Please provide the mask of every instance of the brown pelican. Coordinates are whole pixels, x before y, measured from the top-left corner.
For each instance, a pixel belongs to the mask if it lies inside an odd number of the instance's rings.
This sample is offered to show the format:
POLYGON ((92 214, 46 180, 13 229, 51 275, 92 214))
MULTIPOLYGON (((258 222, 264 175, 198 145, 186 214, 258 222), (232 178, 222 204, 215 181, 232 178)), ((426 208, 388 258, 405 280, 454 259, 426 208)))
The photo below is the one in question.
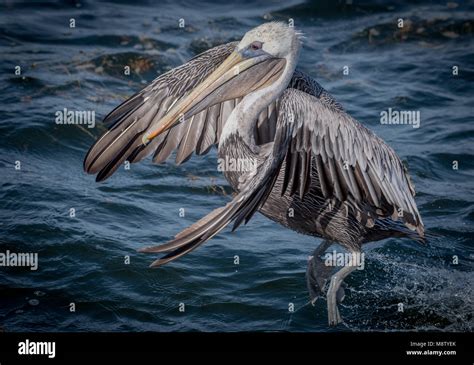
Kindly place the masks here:
POLYGON ((247 223, 256 211, 286 227, 301 233, 325 239, 309 259, 306 277, 312 303, 326 290, 329 322, 332 326, 342 321, 336 304, 343 298, 343 281, 357 266, 347 264, 334 274, 320 257, 331 244, 337 243, 350 253, 360 253, 362 244, 390 237, 408 237, 424 243, 424 229, 414 198, 415 191, 406 169, 391 147, 345 112, 341 106, 311 77, 296 69, 301 46, 301 34, 283 23, 274 22, 264 24, 246 33, 241 41, 215 47, 195 57, 188 62, 156 78, 152 83, 120 105, 104 118, 111 125, 89 150, 84 162, 85 172, 97 175, 97 182, 110 177, 124 161, 137 162, 153 153, 153 162, 162 163, 176 149, 176 164, 189 160, 194 151, 198 156, 207 153, 213 145, 218 145, 218 158, 251 161, 251 169, 226 169, 224 175, 237 194, 228 204, 213 211, 166 243, 159 246, 144 248, 141 253, 168 253, 151 264, 157 267, 185 255, 216 235, 232 221, 234 230, 243 222, 247 223))

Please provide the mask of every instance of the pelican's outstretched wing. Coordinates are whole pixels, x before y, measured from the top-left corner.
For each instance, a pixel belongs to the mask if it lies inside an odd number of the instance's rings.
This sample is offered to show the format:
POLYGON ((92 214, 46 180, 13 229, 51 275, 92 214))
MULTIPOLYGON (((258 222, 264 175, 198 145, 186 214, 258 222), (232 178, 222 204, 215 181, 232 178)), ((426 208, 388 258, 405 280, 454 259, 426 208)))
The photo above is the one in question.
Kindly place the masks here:
POLYGON ((290 138, 288 131, 282 129, 281 132, 277 132, 275 136, 275 143, 269 143, 261 147, 256 169, 243 177, 239 185, 239 192, 232 201, 223 207, 216 209, 200 220, 176 235, 174 239, 162 245, 141 249, 140 252, 153 253, 170 252, 152 263, 150 267, 157 267, 174 260, 190 252, 214 236, 233 221, 233 231, 243 222, 247 222, 253 215, 265 202, 273 188, 285 156, 285 151, 273 148, 275 146, 287 145, 290 138))
POLYGON ((391 217, 395 220, 401 219, 410 230, 416 230, 422 238, 424 233, 423 224, 413 197, 415 192, 406 169, 394 151, 382 140, 342 110, 334 107, 307 93, 292 89, 287 89, 280 98, 280 106, 277 127, 290 131, 292 137, 288 146, 280 146, 286 149, 285 170, 281 195, 288 191, 292 194, 297 193, 302 200, 311 183, 311 179, 317 178, 323 196, 327 199, 334 198, 354 210, 354 216, 370 228, 376 219, 391 217))
POLYGON ((156 139, 146 146, 142 145, 142 134, 156 122, 160 120, 177 101, 185 96, 220 65, 235 48, 236 42, 232 42, 211 49, 195 57, 188 62, 158 77, 149 85, 117 107, 105 117, 104 122, 110 125, 108 130, 100 137, 90 149, 84 161, 84 170, 89 173, 94 174, 98 173, 97 181, 106 180, 125 160, 136 162, 153 153, 155 162, 162 162, 178 147, 178 153, 176 159, 178 163, 183 162, 195 151, 199 154, 205 153, 216 141, 216 137, 222 129, 222 124, 235 106, 236 100, 230 100, 213 106, 191 117, 189 121, 182 123, 156 139))
MULTIPOLYGON (((109 178, 126 159, 133 164, 154 153, 153 161, 157 163, 165 161, 173 151, 177 150, 176 163, 180 164, 190 158, 193 152, 199 155, 207 153, 211 147, 217 143, 227 118, 240 100, 232 99, 213 105, 174 127, 158 137, 145 146, 142 142, 142 136, 147 131, 167 113, 176 102, 187 95, 222 63, 234 49, 237 42, 232 42, 211 49, 195 57, 188 62, 158 77, 149 85, 117 107, 105 117, 104 122, 109 125, 108 129, 91 147, 84 160, 84 170, 91 174, 97 174, 97 182, 109 178)), ((278 110, 278 100, 268 106, 260 115, 257 125, 256 138, 258 145, 272 141, 275 133, 278 110)), ((338 107, 338 105, 316 81, 299 71, 295 71, 289 86, 299 89, 321 98, 322 101, 338 107)))

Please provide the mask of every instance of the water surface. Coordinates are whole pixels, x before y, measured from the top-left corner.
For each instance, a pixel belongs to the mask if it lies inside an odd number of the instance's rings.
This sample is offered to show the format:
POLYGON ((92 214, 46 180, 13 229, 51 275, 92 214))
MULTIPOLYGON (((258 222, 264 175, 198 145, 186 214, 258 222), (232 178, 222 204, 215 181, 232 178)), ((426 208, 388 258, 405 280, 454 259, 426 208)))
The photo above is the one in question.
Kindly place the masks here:
POLYGON ((212 1, 196 4, 192 1, 49 2, 5 1, 0 6, 0 90, 2 105, 0 112, 0 252, 38 252, 40 269, 4 268, 0 270, 0 327, 6 331, 319 331, 422 330, 471 331, 473 327, 473 196, 474 144, 473 111, 474 6, 472 2, 418 1, 412 6, 396 1, 368 1, 361 5, 344 5, 336 1, 302 2, 249 2, 212 1), (366 246, 366 269, 349 276, 346 299, 340 308, 346 323, 334 329, 328 328, 325 300, 309 306, 304 276, 307 257, 321 241, 291 232, 259 215, 235 232, 225 231, 193 253, 156 271, 147 268, 153 257, 135 252, 142 246, 161 243, 229 199, 230 188, 216 168, 216 151, 177 167, 172 162, 157 166, 147 161, 117 172, 108 182, 97 184, 82 171, 82 158, 104 128, 99 122, 110 110, 161 73, 176 66, 209 47, 240 38, 249 29, 268 20, 288 21, 289 17, 306 36, 299 66, 318 80, 354 116, 388 142, 408 166, 417 190, 417 202, 427 229, 438 235, 427 248, 406 240, 390 239, 366 246), (421 111, 421 127, 380 125, 380 112, 388 109, 421 111), (56 125, 56 110, 95 110, 97 123, 94 129, 81 125, 56 125), (123 65, 131 65, 131 76, 123 75, 123 65), (69 303, 76 303, 76 313, 69 313, 69 303), (397 19, 404 19, 404 29, 397 28, 397 19), (23 69, 21 75, 14 75, 17 64, 23 69), (459 75, 453 76, 452 67, 459 66, 459 75), (178 28, 179 19, 185 19, 185 28, 178 28), (178 311, 180 302, 185 304, 185 313, 178 311), (343 75, 343 66, 349 66, 349 75, 343 75), (21 170, 15 170, 15 161, 21 161, 21 170), (76 28, 69 27, 71 17, 75 19, 76 28), (453 161, 458 161, 459 169, 453 171, 453 161), (124 256, 130 256, 130 264, 124 264, 124 256), (237 254, 241 264, 233 264, 237 254), (401 302, 405 311, 397 311, 401 302), (293 302, 294 312, 287 310, 293 302))

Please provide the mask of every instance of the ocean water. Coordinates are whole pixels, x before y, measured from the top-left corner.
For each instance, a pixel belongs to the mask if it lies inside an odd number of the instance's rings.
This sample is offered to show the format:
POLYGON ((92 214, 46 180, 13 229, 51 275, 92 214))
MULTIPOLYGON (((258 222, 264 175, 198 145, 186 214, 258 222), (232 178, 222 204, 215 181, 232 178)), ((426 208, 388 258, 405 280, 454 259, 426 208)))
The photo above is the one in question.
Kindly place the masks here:
POLYGON ((323 1, 305 2, 209 1, 198 4, 192 1, 7 1, 0 3, 0 252, 38 252, 39 269, 0 267, 0 331, 269 331, 472 331, 474 325, 473 228, 474 134, 473 113, 474 49, 474 1, 416 1, 410 6, 398 1, 323 1), (339 308, 346 323, 329 329, 325 300, 310 306, 305 281, 306 259, 321 241, 285 229, 259 215, 233 233, 227 229, 192 253, 155 271, 147 267, 155 257, 135 252, 138 248, 167 241, 177 232, 229 200, 231 189, 216 168, 216 152, 194 158, 178 167, 171 161, 159 166, 147 161, 119 170, 110 180, 99 184, 81 170, 86 151, 104 129, 99 120, 113 108, 157 76, 212 46, 240 38, 247 30, 269 20, 291 20, 306 36, 299 67, 316 78, 351 114, 387 141, 407 164, 417 190, 417 203, 427 229, 436 236, 426 247, 398 238, 365 245, 365 270, 356 271, 347 280, 346 298, 339 308), (380 113, 389 109, 420 111, 420 127, 380 124, 380 113), (95 111, 96 126, 55 124, 55 113, 64 109, 95 111), (131 76, 123 75, 123 65, 131 65, 131 76), (21 75, 15 75, 15 66, 21 66, 21 75), (180 18, 185 21, 185 28, 178 28, 180 18), (70 303, 75 303, 76 311, 70 312, 70 303), (70 18, 75 19, 75 28, 70 27, 70 18), (401 17, 405 27, 396 27, 401 17))

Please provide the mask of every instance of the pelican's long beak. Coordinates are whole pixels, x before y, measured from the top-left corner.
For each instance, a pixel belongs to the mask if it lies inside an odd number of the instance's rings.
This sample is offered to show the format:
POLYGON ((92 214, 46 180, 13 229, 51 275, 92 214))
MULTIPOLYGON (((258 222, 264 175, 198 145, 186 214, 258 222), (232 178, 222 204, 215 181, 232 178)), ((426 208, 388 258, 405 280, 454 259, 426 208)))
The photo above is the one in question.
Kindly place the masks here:
POLYGON ((284 59, 275 58, 267 54, 251 58, 244 58, 239 51, 234 51, 222 64, 184 98, 178 101, 164 117, 148 129, 142 139, 143 144, 147 144, 156 137, 190 116, 198 113, 208 107, 223 101, 241 97, 248 93, 274 81, 275 77, 279 76, 286 63, 284 59), (261 74, 263 70, 258 70, 259 75, 255 74, 254 77, 241 76, 244 72, 258 65, 264 65, 265 73, 261 74), (239 84, 229 81, 240 77, 239 84))

